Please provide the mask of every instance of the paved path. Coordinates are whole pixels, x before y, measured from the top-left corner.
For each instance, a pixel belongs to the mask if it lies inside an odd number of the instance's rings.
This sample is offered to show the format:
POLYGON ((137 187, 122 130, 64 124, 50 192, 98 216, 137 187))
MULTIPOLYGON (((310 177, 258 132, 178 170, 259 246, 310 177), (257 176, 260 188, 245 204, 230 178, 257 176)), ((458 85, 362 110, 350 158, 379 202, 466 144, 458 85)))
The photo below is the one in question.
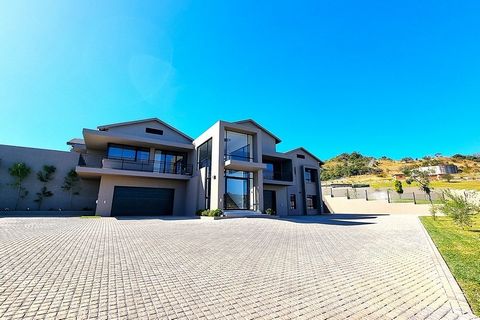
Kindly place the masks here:
POLYGON ((117 319, 328 319, 391 319, 447 319, 472 318, 465 301, 432 246, 417 218, 413 216, 334 215, 329 217, 306 217, 293 220, 257 219, 231 219, 218 221, 145 219, 137 220, 62 218, 0 218, 0 319, 85 319, 90 318, 117 319))

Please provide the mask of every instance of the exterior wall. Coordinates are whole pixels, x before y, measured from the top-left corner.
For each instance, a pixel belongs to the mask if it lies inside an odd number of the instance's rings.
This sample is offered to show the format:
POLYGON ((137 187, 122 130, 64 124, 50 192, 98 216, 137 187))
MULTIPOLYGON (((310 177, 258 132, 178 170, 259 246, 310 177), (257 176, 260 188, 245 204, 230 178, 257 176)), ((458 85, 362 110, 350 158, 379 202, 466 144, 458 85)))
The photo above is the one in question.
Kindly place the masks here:
MULTIPOLYGON (((222 178, 223 176, 223 145, 223 135, 220 142, 220 122, 221 121, 217 122, 196 139, 193 143, 196 149, 205 142, 212 138, 211 181, 211 188, 210 205, 210 209, 215 209, 219 208, 220 199, 223 197, 223 193, 219 194, 220 182, 220 177, 218 173, 222 170, 222 178), (220 165, 222 165, 222 169, 220 169, 220 165)), ((197 184, 199 189, 202 188, 203 196, 205 191, 204 186, 199 179, 197 184)), ((195 159, 195 163, 194 165, 197 170, 198 166, 195 159)), ((204 209, 203 204, 201 207, 197 207, 197 209, 204 209)), ((200 199, 197 201, 203 203, 204 199, 200 199)))
POLYGON ((137 136, 144 138, 156 139, 175 142, 184 143, 191 143, 191 141, 168 127, 156 121, 148 121, 150 122, 123 125, 121 126, 108 128, 108 132, 115 133, 137 136), (163 130, 163 135, 161 135, 146 133, 145 130, 147 128, 153 128, 163 130))
POLYGON ((106 216, 110 216, 111 212, 114 189, 115 186, 142 187, 163 188, 170 188, 175 190, 174 197, 173 215, 178 216, 184 216, 193 215, 195 212, 186 212, 186 202, 188 201, 186 197, 187 185, 186 181, 161 179, 144 178, 120 176, 112 176, 104 175, 101 179, 96 212, 97 215, 106 216))
POLYGON ((322 198, 319 173, 320 169, 318 161, 302 150, 296 150, 291 152, 292 159, 294 170, 294 185, 288 188, 288 194, 296 194, 296 200, 297 208, 294 210, 289 208, 289 214, 292 215, 316 214, 321 213, 322 198), (317 178, 315 183, 306 182, 304 176, 304 168, 311 168, 317 170, 317 178), (307 195, 316 195, 318 200, 317 209, 307 209, 306 204, 306 199, 307 195), (297 154, 305 155, 305 159, 298 158, 297 154))
POLYGON ((66 174, 78 164, 79 157, 79 153, 51 150, 21 147, 4 145, 0 145, 0 210, 7 208, 14 211, 17 195, 17 191, 9 185, 14 181, 7 170, 15 163, 23 162, 32 169, 30 175, 25 179, 23 185, 30 192, 24 199, 19 201, 18 210, 38 210, 38 204, 34 201, 36 197, 36 193, 43 187, 43 183, 37 179, 37 172, 41 170, 44 165, 52 165, 56 167, 56 171, 53 180, 47 184, 48 189, 52 191, 54 196, 44 199, 41 210, 81 210, 85 209, 94 210, 98 192, 99 184, 99 180, 80 179, 79 184, 80 190, 78 195, 72 197, 72 204, 70 204, 70 195, 61 188, 66 174))

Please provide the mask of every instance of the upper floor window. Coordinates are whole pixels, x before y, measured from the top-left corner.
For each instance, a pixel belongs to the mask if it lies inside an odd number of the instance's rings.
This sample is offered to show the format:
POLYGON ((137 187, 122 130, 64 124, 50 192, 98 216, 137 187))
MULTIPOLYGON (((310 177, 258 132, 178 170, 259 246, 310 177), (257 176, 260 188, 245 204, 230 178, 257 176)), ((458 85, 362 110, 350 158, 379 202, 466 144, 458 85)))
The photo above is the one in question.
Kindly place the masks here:
POLYGON ((317 175, 316 173, 317 171, 313 169, 307 169, 309 168, 305 169, 305 180, 306 182, 310 182, 312 183, 317 181, 317 175))
POLYGON ((298 157, 296 158, 305 159, 305 155, 299 154, 295 155, 298 157))
POLYGON ((225 143, 224 156, 225 154, 225 160, 253 161, 253 139, 252 135, 231 131, 226 130, 224 139, 225 143))
POLYGON ((113 144, 109 144, 107 153, 107 157, 110 159, 126 160, 133 161, 148 161, 150 153, 148 148, 143 148, 113 144))

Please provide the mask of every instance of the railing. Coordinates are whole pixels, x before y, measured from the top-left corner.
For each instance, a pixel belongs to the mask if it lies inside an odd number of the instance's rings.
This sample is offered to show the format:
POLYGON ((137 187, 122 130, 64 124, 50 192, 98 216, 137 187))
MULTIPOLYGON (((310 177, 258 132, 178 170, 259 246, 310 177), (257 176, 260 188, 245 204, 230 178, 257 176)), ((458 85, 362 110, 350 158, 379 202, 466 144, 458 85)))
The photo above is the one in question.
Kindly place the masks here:
POLYGON ((263 178, 266 180, 288 181, 290 182, 293 181, 293 177, 291 172, 271 171, 263 171, 263 178))
POLYGON ((231 160, 236 160, 249 162, 253 162, 254 158, 249 156, 248 155, 244 156, 233 154, 225 154, 224 157, 224 161, 231 160))
POLYGON ((114 159, 104 158, 102 161, 102 168, 137 171, 148 172, 163 173, 185 175, 192 175, 193 171, 193 164, 186 164, 179 162, 170 162, 150 160, 148 161, 137 161, 121 159, 114 159))

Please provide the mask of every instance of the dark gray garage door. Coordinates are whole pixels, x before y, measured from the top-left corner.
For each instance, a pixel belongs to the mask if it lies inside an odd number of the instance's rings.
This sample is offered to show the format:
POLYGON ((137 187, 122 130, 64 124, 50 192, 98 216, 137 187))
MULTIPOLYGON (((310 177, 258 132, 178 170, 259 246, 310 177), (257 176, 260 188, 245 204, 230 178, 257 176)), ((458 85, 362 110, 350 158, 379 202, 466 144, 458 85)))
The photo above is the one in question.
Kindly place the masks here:
POLYGON ((174 189, 162 188, 130 187, 115 186, 112 207, 112 216, 131 216, 154 215, 172 215, 174 194, 174 189))

